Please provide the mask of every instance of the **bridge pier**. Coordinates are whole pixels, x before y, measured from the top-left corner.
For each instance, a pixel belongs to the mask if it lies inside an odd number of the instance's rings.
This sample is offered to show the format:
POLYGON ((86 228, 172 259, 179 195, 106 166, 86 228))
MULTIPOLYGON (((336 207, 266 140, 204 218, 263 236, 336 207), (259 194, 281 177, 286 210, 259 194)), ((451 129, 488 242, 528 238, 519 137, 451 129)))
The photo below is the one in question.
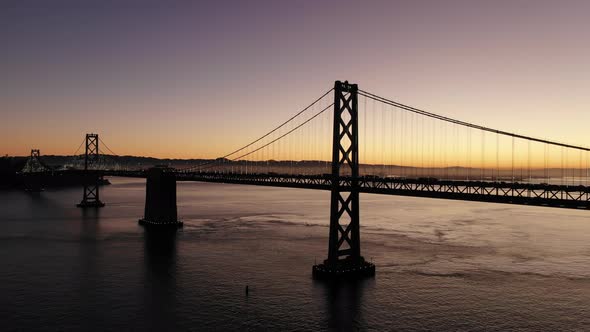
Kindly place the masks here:
POLYGON ((145 204, 144 217, 138 221, 139 224, 148 227, 182 227, 183 223, 179 221, 177 216, 176 193, 176 177, 172 168, 156 166, 147 170, 146 191, 146 199, 145 204))
POLYGON ((375 265, 366 261, 360 254, 359 199, 359 180, 358 131, 358 85, 345 82, 336 81, 334 91, 333 147, 332 153, 331 198, 328 256, 324 262, 313 266, 312 273, 313 277, 319 279, 360 278, 374 276, 375 272, 375 265), (341 175, 348 176, 350 182, 341 180, 341 175))

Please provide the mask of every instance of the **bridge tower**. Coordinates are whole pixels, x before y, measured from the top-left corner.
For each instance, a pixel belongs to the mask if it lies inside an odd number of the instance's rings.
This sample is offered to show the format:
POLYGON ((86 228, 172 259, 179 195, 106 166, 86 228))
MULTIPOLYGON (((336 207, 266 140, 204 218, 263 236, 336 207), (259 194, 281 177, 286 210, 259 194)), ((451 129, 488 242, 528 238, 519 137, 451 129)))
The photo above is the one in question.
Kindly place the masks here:
POLYGON ((31 149, 30 157, 28 159, 23 169, 23 172, 27 173, 31 173, 43 171, 43 167, 39 161, 40 157, 40 150, 38 149, 31 149))
POLYGON ((46 165, 41 161, 41 157, 40 150, 38 149, 31 149, 30 157, 27 160, 22 170, 23 173, 30 173, 47 172, 51 170, 51 168, 46 165))
POLYGON ((312 270, 314 278, 321 279, 329 279, 347 277, 355 278, 373 276, 375 272, 375 265, 365 261, 360 252, 359 203, 359 192, 358 115, 358 86, 347 82, 336 81, 334 88, 333 148, 332 153, 331 198, 328 257, 322 264, 314 265, 312 270))
POLYGON ((32 192, 38 192, 43 191, 44 183, 44 173, 50 172, 50 168, 45 165, 41 160, 40 149, 31 149, 30 157, 27 160, 22 170, 23 178, 23 183, 25 191, 32 192))
POLYGON ((90 134, 86 134, 85 145, 84 174, 85 178, 84 182, 83 197, 81 202, 76 206, 81 207, 102 207, 106 205, 100 201, 99 193, 99 186, 103 176, 95 172, 91 172, 88 167, 99 163, 99 139, 98 134, 90 134))

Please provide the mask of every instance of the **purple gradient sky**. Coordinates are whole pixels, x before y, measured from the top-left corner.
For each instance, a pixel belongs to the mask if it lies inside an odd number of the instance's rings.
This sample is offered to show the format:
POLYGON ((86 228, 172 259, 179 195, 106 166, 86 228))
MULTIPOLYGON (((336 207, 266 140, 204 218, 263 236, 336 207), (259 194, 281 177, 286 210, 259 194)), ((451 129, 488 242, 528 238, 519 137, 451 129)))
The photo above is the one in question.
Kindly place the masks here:
POLYGON ((338 79, 358 83, 361 88, 430 111, 491 127, 583 145, 590 145, 590 1, 222 1, 163 1, 150 5, 145 1, 26 1, 6 0, 0 2, 0 154, 25 155, 35 146, 45 154, 72 154, 86 132, 98 132, 116 153, 164 157, 215 157, 277 125, 324 92, 338 79))

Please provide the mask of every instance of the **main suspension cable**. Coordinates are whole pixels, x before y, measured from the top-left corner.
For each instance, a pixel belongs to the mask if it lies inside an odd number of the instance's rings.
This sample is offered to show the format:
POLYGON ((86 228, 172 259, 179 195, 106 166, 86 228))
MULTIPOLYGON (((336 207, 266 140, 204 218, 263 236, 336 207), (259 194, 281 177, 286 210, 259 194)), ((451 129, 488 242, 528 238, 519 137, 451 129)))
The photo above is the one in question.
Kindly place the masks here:
POLYGON ((508 132, 478 125, 432 113, 416 108, 390 100, 368 92, 359 89, 359 94, 368 98, 396 107, 418 114, 444 121, 457 124, 468 127, 494 133, 513 137, 558 146, 586 151, 590 151, 590 148, 551 141, 532 137, 508 132))
MULTIPOLYGON (((332 103, 305 121, 290 130, 284 134, 269 142, 261 146, 256 149, 250 151, 237 157, 230 159, 230 161, 235 161, 250 155, 266 147, 290 134, 325 112, 327 110, 333 107, 335 103, 332 103)), ((205 168, 200 168, 199 170, 209 169, 208 168, 214 167, 217 165, 212 165, 205 168)), ((204 166, 206 165, 201 165, 204 166)))
POLYGON ((286 125, 312 107, 321 100, 325 97, 331 92, 333 91, 333 87, 326 92, 306 107, 296 114, 273 129, 257 139, 248 144, 225 155, 206 162, 201 164, 197 165, 184 169, 186 171, 201 167, 206 166, 213 163, 218 159, 224 159, 237 153, 251 146, 272 134, 278 130, 286 125))

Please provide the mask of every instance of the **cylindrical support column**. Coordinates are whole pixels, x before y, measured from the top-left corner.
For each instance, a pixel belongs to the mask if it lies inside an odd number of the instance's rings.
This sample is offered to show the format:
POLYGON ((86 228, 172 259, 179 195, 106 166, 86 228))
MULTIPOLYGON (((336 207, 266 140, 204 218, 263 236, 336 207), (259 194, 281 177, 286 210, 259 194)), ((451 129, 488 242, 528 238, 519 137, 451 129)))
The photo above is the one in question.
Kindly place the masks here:
POLYGON ((138 221, 141 225, 150 226, 166 226, 181 227, 183 223, 179 221, 177 216, 176 193, 176 177, 173 169, 166 167, 157 166, 149 169, 147 172, 146 189, 146 198, 145 202, 144 217, 138 221))

